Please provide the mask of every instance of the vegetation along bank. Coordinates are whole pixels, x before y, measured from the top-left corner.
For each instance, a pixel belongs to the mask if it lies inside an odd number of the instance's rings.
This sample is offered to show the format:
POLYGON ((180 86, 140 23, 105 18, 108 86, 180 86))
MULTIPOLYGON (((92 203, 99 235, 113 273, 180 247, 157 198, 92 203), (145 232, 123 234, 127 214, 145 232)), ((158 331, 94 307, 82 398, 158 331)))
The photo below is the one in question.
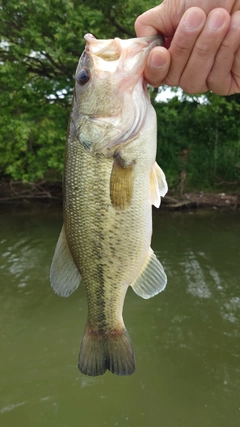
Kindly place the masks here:
MULTIPOLYGON (((92 1, 90 7, 88 2, 83 0, 55 1, 39 0, 24 2, 3 0, 0 31, 1 40, 0 47, 0 195, 1 201, 36 198, 44 198, 61 199, 61 185, 65 139, 74 82, 74 74, 79 57, 84 48, 83 34, 91 32, 98 38, 111 38, 117 36, 123 38, 135 37, 133 23, 139 14, 160 2, 152 1, 128 0, 105 1, 92 1)), ((159 90, 150 90, 150 95, 158 117, 158 149, 157 160, 166 174, 170 191, 163 204, 170 206, 182 202, 200 206, 209 193, 226 205, 237 206, 239 202, 240 182, 240 130, 239 126, 240 104, 240 94, 222 98, 209 92, 202 96, 177 95, 167 102, 159 100, 159 90), (223 193, 227 198, 225 203, 223 193)))

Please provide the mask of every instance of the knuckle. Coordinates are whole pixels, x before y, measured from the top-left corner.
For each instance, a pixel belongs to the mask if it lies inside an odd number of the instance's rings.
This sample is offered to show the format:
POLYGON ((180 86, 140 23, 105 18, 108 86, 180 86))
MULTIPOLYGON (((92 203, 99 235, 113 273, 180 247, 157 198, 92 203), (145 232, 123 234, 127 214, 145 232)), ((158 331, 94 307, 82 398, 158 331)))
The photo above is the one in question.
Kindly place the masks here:
POLYGON ((209 76, 207 80, 207 84, 209 89, 210 90, 214 93, 220 96, 228 96, 238 91, 234 90, 233 91, 233 86, 237 87, 235 86, 237 85, 233 85, 234 78, 233 78, 230 73, 227 75, 223 77, 218 76, 218 78, 212 71, 209 76))
POLYGON ((184 82, 180 84, 180 86, 184 92, 191 95, 192 94, 194 94, 199 92, 201 91, 197 88, 195 88, 195 86, 188 82, 189 83, 184 83, 184 82))
POLYGON ((191 79, 189 79, 181 78, 180 83, 180 85, 184 92, 191 94, 194 93, 195 88, 195 84, 193 83, 191 79))
POLYGON ((220 86, 210 82, 208 82, 208 86, 209 90, 216 94, 220 96, 227 96, 231 93, 229 93, 229 88, 225 88, 222 83, 220 86))
POLYGON ((183 43, 176 43, 174 47, 174 51, 172 52, 175 57, 179 57, 181 58, 189 55, 189 46, 187 44, 183 43))
POLYGON ((197 57, 201 59, 207 57, 208 57, 211 52, 211 50, 208 42, 203 42, 203 41, 200 43, 196 43, 195 47, 194 48, 194 53, 197 57))
POLYGON ((234 51, 234 46, 231 40, 227 38, 224 38, 219 48, 219 52, 232 51, 234 51))
POLYGON ((169 76, 167 76, 163 81, 163 83, 167 85, 168 86, 172 87, 180 85, 179 84, 179 80, 175 77, 176 78, 169 76))
POLYGON ((204 82, 197 80, 197 81, 192 77, 193 78, 186 77, 182 77, 180 81, 180 85, 184 92, 185 92, 188 94, 193 94, 206 92, 208 88, 206 86, 205 82, 204 82))

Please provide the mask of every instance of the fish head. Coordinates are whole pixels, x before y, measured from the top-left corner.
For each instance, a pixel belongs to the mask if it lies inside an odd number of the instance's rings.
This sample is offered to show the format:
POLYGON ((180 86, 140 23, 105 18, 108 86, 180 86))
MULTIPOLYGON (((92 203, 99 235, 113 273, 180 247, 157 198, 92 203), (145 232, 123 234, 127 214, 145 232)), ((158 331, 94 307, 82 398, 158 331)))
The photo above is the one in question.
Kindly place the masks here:
POLYGON ((150 102, 143 74, 148 54, 153 47, 163 44, 164 39, 160 35, 122 40, 118 38, 106 40, 99 40, 90 34, 85 34, 86 47, 80 58, 76 72, 76 79, 72 115, 72 120, 78 137, 80 141, 88 151, 94 154, 110 150, 117 145, 125 143, 136 136, 140 130, 146 117, 146 112, 150 102))

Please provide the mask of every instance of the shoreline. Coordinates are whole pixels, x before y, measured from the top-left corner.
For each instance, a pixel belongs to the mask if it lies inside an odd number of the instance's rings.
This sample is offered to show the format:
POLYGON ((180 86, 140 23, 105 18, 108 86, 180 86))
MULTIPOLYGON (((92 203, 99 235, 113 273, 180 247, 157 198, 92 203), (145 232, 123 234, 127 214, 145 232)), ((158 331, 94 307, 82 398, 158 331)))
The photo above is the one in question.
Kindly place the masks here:
POLYGON ((210 208, 221 209, 238 210, 240 207, 240 193, 213 192, 195 191, 194 192, 184 193, 175 197, 169 196, 168 195, 164 198, 162 198, 162 207, 166 209, 173 210, 199 209, 210 208))
MULTIPOLYGON (((199 209, 208 208, 238 210, 240 207, 240 191, 231 192, 195 191, 189 192, 185 192, 182 194, 174 194, 174 191, 169 190, 168 194, 160 200, 162 209, 171 210, 178 210, 199 209)), ((30 204, 36 202, 46 204, 51 203, 58 204, 62 204, 62 183, 58 182, 54 184, 50 184, 43 182, 37 184, 33 183, 23 184, 19 182, 14 182, 6 183, 0 182, 0 204, 10 204, 14 203, 21 204, 30 204)))

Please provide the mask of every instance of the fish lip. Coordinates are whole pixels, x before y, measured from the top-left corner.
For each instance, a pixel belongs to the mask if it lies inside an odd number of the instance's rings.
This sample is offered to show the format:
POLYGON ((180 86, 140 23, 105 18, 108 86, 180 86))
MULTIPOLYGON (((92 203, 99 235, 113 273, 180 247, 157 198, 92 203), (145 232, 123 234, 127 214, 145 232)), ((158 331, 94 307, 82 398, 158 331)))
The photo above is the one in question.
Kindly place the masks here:
POLYGON ((149 52, 155 47, 164 45, 165 40, 163 36, 159 34, 144 37, 127 39, 113 38, 115 39, 97 39, 91 34, 89 33, 84 36, 86 43, 85 51, 87 55, 92 61, 96 70, 99 68, 111 74, 117 72, 136 75, 137 79, 144 71, 144 69, 149 52))
POLYGON ((137 43, 144 44, 144 42, 148 44, 148 45, 152 47, 152 43, 153 44, 157 46, 158 45, 163 46, 165 42, 165 41, 164 37, 160 34, 157 34, 153 35, 144 37, 134 38, 130 39, 130 41, 137 43))
POLYGON ((164 37, 160 34, 157 34, 149 36, 142 37, 138 37, 127 39, 121 39, 117 37, 113 39, 98 39, 94 37, 91 33, 88 33, 84 35, 84 39, 88 45, 94 47, 94 46, 103 45, 108 45, 114 41, 119 41, 124 44, 122 45, 135 43, 138 44, 142 44, 146 43, 146 44, 150 45, 153 43, 157 45, 164 45, 165 41, 164 37))
MULTIPOLYGON (((122 56, 122 52, 126 51, 130 46, 130 57, 135 56, 137 49, 138 53, 148 52, 156 46, 163 46, 165 42, 164 38, 161 34, 157 34, 149 36, 136 38, 125 39, 121 39, 117 37, 113 39, 96 39, 92 34, 88 33, 83 37, 86 42, 86 46, 85 50, 88 54, 92 55, 96 55, 97 57, 101 57, 110 50, 110 56, 113 55, 115 49, 115 57, 118 53, 118 59, 122 56)), ((116 58, 112 59, 115 60, 116 58)))

